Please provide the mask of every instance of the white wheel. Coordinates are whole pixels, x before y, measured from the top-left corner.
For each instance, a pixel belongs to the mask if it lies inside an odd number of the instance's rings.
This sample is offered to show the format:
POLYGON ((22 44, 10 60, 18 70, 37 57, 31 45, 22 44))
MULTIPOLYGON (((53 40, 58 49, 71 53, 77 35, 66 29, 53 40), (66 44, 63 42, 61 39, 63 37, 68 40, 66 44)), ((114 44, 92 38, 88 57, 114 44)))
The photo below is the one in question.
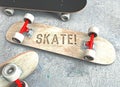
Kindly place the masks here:
POLYGON ((96 53, 94 50, 90 49, 86 49, 84 59, 89 61, 94 60, 95 56, 95 52, 96 53))
POLYGON ((68 13, 61 13, 60 16, 61 20, 64 21, 68 21, 70 18, 70 14, 68 13))
MULTIPOLYGON (((22 87, 29 87, 26 81, 21 81, 22 83, 22 87)), ((18 87, 15 82, 11 84, 10 87, 18 87)))
POLYGON ((13 10, 15 9, 6 9, 8 8, 4 9, 4 13, 8 16, 13 16, 15 11, 13 10))
POLYGON ((9 64, 5 66, 4 66, 2 70, 2 74, 4 78, 11 82, 12 82, 18 79, 22 73, 22 70, 15 64, 9 64))
POLYGON ((14 36, 13 35, 12 40, 18 43, 22 43, 24 39, 24 35, 18 32, 16 32, 14 36))
POLYGON ((23 87, 29 87, 26 81, 23 81, 23 87))
POLYGON ((92 34, 96 35, 94 36, 97 37, 99 33, 99 29, 96 27, 90 27, 88 31, 88 35, 90 36, 92 34))
POLYGON ((33 23, 34 19, 34 16, 32 14, 28 13, 26 13, 24 17, 24 22, 26 19, 30 21, 30 23, 33 23))

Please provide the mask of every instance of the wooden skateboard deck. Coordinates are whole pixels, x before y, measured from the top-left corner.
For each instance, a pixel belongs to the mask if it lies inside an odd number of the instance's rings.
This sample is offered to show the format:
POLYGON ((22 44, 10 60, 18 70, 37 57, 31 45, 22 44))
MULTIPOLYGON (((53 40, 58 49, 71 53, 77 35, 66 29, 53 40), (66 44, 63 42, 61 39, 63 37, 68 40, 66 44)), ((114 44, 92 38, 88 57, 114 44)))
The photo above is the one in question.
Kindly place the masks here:
MULTIPOLYGON (((55 53, 60 54, 71 57, 84 60, 83 57, 85 53, 85 49, 86 50, 83 44, 84 42, 89 40, 89 35, 88 37, 87 33, 77 32, 71 30, 63 29, 51 26, 38 23, 34 23, 29 25, 28 24, 28 28, 33 30, 33 34, 31 38, 30 38, 27 36, 25 36, 23 43, 20 45, 23 45, 31 47, 48 51, 55 53)), ((105 65, 110 64, 114 62, 116 56, 115 54, 115 50, 112 44, 103 38, 99 37, 96 37, 94 43, 95 45, 96 57, 94 60, 88 62, 98 63, 99 64, 103 64, 105 65)), ((16 43, 17 44, 16 42, 12 41, 12 37, 14 36, 15 32, 19 32, 19 31, 22 26, 24 22, 18 22, 10 26, 9 30, 8 30, 6 35, 6 39, 12 43, 16 43)))
POLYGON ((34 0, 36 1, 32 0, 23 0, 25 1, 21 0, 0 0, 0 6, 3 7, 7 8, 22 9, 37 10, 49 12, 62 12, 69 13, 78 11, 82 9, 86 6, 87 0, 74 0, 76 1, 72 0, 34 0))
POLYGON ((0 65, 0 87, 8 87, 12 84, 6 80, 2 75, 1 72, 2 72, 2 68, 6 65, 10 63, 16 64, 18 66, 22 69, 22 74, 20 78, 21 79, 23 79, 30 75, 35 69, 37 67, 38 63, 38 56, 35 52, 31 51, 27 51, 29 52, 25 52, 18 55, 5 62, 1 64, 0 65))

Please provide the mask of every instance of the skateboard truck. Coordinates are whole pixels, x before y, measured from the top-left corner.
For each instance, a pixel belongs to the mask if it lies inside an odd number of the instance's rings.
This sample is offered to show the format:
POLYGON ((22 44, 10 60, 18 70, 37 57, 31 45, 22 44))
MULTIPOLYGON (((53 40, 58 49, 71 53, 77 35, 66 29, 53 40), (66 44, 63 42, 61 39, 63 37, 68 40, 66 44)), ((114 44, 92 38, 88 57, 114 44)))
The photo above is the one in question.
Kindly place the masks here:
POLYGON ((19 32, 16 32, 14 36, 13 35, 12 40, 18 43, 22 43, 24 39, 24 35, 22 34, 26 33, 27 33, 27 34, 29 37, 32 36, 33 32, 32 29, 28 29, 27 25, 33 23, 34 19, 34 16, 32 14, 28 13, 26 15, 25 13, 24 20, 25 21, 23 26, 22 27, 19 32))
POLYGON ((91 39, 84 44, 89 48, 87 50, 86 48, 84 59, 89 61, 94 60, 96 52, 95 51, 93 48, 94 44, 94 38, 98 36, 99 30, 97 27, 90 27, 88 31, 88 35, 90 38, 91 39))
MULTIPOLYGON (((20 87, 28 87, 28 86, 27 82, 23 81, 22 81, 18 78, 21 76, 22 72, 23 71, 19 68, 21 67, 19 67, 15 64, 8 64, 4 66, 2 70, 2 76, 7 80, 10 82, 14 82, 15 84, 15 86, 20 87)), ((12 87, 13 87, 13 86, 12 85, 12 87)))

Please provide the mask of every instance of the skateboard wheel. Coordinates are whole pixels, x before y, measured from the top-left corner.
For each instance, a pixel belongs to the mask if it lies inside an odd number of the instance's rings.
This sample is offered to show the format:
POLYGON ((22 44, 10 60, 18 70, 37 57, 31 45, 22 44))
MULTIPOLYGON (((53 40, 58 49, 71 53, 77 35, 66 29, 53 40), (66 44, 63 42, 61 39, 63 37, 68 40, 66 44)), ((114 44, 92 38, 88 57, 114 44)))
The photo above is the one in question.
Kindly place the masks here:
POLYGON ((18 43, 22 43, 24 39, 24 35, 18 32, 16 32, 14 36, 13 35, 12 40, 18 43))
POLYGON ((14 9, 7 9, 7 7, 4 11, 4 13, 8 16, 13 16, 14 14, 14 9))
POLYGON ((22 73, 22 70, 15 64, 9 64, 5 66, 4 66, 2 70, 2 74, 4 78, 11 82, 12 82, 18 79, 22 73))
POLYGON ((84 59, 90 61, 94 60, 95 56, 95 51, 91 49, 86 49, 84 59))
POLYGON ((99 29, 96 27, 90 27, 88 31, 88 35, 90 36, 92 34, 96 35, 94 36, 97 37, 99 33, 99 29))
POLYGON ((31 21, 29 22, 32 23, 33 23, 34 19, 34 16, 32 14, 28 13, 26 13, 24 17, 24 21, 27 20, 31 21))
POLYGON ((61 20, 64 21, 68 21, 70 18, 70 14, 68 13, 61 13, 60 16, 61 20))
POLYGON ((26 81, 23 81, 22 85, 23 83, 23 87, 29 87, 26 81))

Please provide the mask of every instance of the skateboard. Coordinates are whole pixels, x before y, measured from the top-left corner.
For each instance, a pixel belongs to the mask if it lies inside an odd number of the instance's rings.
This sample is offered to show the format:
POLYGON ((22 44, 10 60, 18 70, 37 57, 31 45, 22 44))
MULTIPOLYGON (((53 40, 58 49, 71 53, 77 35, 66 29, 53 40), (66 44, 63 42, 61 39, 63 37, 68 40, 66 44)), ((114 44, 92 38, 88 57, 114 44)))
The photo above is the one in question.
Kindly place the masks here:
POLYGON ((81 10, 86 6, 87 2, 87 0, 75 0, 77 1, 71 0, 34 0, 36 1, 32 0, 23 0, 25 1, 19 0, 0 0, 0 5, 1 7, 5 7, 6 9, 4 10, 5 14, 9 15, 13 15, 14 13, 14 9, 17 9, 30 10, 40 11, 49 12, 59 13, 60 18, 64 21, 66 21, 70 19, 70 13, 76 12, 81 10))
POLYGON ((0 73, 1 71, 0 76, 0 87, 28 87, 28 86, 27 82, 23 81, 23 79, 30 75, 36 68, 38 64, 38 56, 36 52, 32 51, 28 51, 23 53, 22 53, 16 56, 5 62, 1 64, 0 65, 0 73))
POLYGON ((13 43, 27 46, 35 48, 44 50, 55 53, 71 57, 83 60, 87 60, 85 61, 96 63, 105 65, 113 63, 116 57, 115 52, 115 50, 112 44, 108 41, 103 38, 98 36, 99 32, 99 29, 96 27, 90 27, 88 33, 76 32, 71 30, 65 29, 63 29, 47 25, 38 23, 33 23, 34 17, 32 14, 28 13, 24 16, 24 21, 17 22, 12 25, 11 25, 6 34, 6 38, 9 42, 13 43))

